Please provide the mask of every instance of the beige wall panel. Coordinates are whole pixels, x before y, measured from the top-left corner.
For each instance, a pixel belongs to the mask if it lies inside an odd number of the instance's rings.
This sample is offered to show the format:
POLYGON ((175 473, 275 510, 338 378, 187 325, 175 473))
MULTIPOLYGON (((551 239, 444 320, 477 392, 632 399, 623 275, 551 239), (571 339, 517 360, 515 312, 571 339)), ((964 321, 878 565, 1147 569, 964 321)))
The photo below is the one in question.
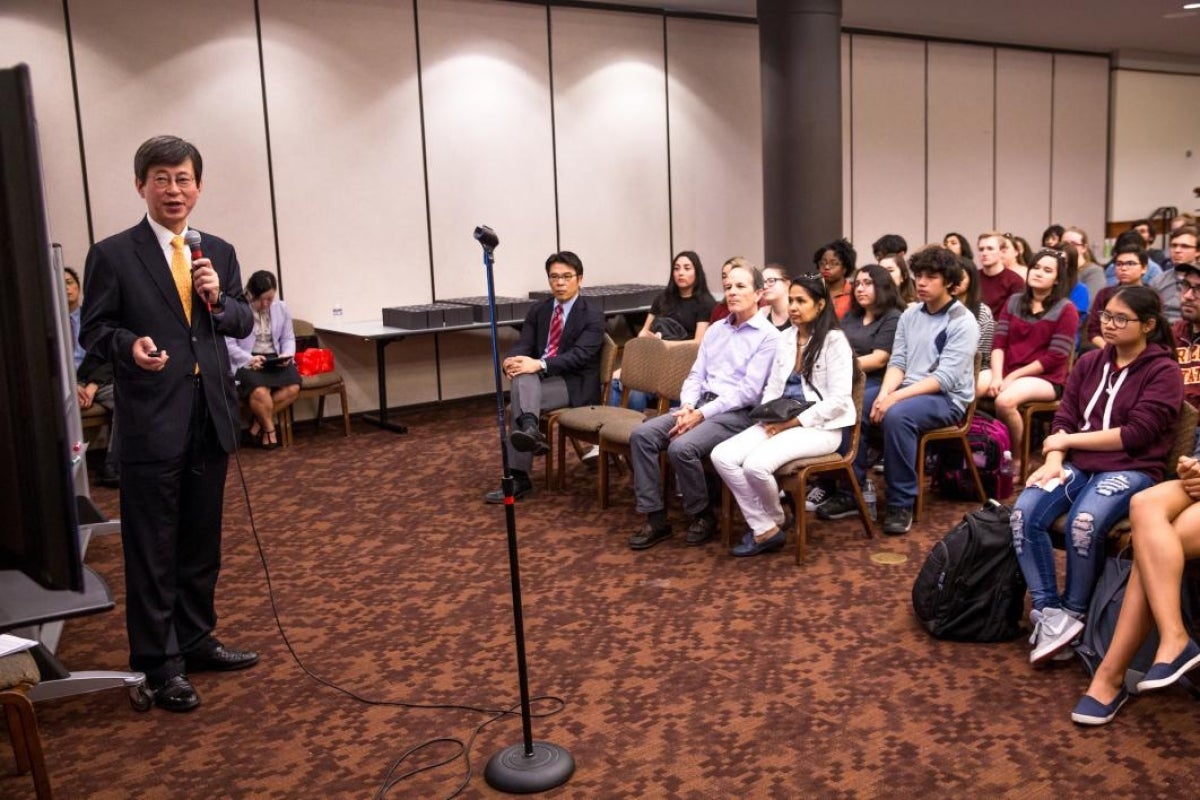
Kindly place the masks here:
MULTIPOLYGON (((694 249, 703 260, 710 291, 720 294, 720 266, 730 256, 741 255, 761 264, 763 255, 762 118, 757 28, 749 24, 669 19, 667 44, 669 88, 672 225, 675 250, 694 249)), ((648 281, 666 284, 670 263, 664 258, 650 265, 648 281)))
MULTIPOLYGON (((1050 184, 1052 109, 1052 54, 1022 51, 1001 48, 996 51, 996 195, 995 226, 1005 232, 1012 232, 1025 238, 1035 247, 1040 246, 1040 234, 1052 221, 1050 211, 1050 184)), ((993 226, 987 225, 971 232, 973 236, 993 226)))
POLYGON ((1051 215, 1055 223, 1066 225, 1077 225, 1088 231, 1093 241, 1101 241, 1105 227, 1107 205, 1109 62, 1103 58, 1067 55, 1054 55, 1054 95, 1051 179, 1051 215))
MULTIPOLYGON (((266 0, 261 5, 265 75, 271 131, 284 292, 296 315, 319 322, 328 320, 335 305, 343 306, 345 321, 378 319, 385 306, 430 302, 432 298, 418 94, 414 19, 411 3, 384 4, 367 0, 266 0)), ((388 347, 389 403, 395 406, 437 399, 437 385, 432 340, 417 339, 388 347)), ((352 389, 351 406, 356 411, 376 406, 374 349, 340 340, 333 343, 352 389)))
POLYGON ((1194 209, 1200 204, 1192 190, 1200 184, 1200 76, 1118 70, 1114 74, 1114 98, 1109 219, 1128 221, 1144 217, 1159 206, 1174 206, 1182 210, 1194 209))
POLYGON ((551 16, 561 247, 580 254, 589 283, 660 282, 670 258, 665 82, 663 72, 663 31, 661 18, 636 14, 554 7, 551 16))
POLYGON ((853 45, 853 37, 844 33, 841 37, 841 102, 843 190, 843 235, 850 240, 854 241, 853 222, 853 214, 852 121, 851 109, 853 90, 851 63, 851 53, 853 45))
POLYGON ((233 242, 246 275, 258 268, 275 269, 275 251, 272 235, 265 133, 252 5, 238 0, 212 0, 206 3, 166 4, 149 0, 129 0, 121 3, 72 3, 71 10, 82 123, 95 234, 100 239, 133 225, 145 212, 145 205, 134 189, 132 161, 136 148, 150 136, 171 132, 195 143, 204 157, 203 191, 190 223, 233 242))
POLYGON ((484 295, 486 284, 479 244, 471 237, 474 227, 484 223, 495 229, 502 242, 497 251, 496 291, 503 296, 545 288, 544 259, 557 248, 546 9, 530 5, 461 0, 422 0, 419 6, 420 34, 436 298, 484 295))
POLYGON ((853 228, 859 260, 864 263, 871 258, 870 243, 885 233, 898 233, 911 243, 923 243, 925 228, 925 47, 923 42, 867 36, 855 36, 852 57, 853 81, 853 228))
POLYGON ((410 3, 382 4, 365 0, 266 0, 262 5, 264 65, 271 130, 282 268, 286 297, 300 315, 323 321, 339 303, 347 320, 379 318, 383 306, 431 301, 413 13, 410 3))
POLYGON ((952 230, 973 239, 975 233, 989 228, 993 215, 994 124, 990 110, 993 105, 994 50, 989 47, 935 43, 930 43, 928 53, 928 159, 927 170, 928 188, 926 241, 939 242, 952 230))
POLYGON ((35 112, 37 116, 46 204, 51 238, 63 245, 66 263, 81 269, 89 245, 79 145, 62 4, 56 0, 5 0, 0 12, 0 66, 7 67, 23 62, 30 66, 35 112))

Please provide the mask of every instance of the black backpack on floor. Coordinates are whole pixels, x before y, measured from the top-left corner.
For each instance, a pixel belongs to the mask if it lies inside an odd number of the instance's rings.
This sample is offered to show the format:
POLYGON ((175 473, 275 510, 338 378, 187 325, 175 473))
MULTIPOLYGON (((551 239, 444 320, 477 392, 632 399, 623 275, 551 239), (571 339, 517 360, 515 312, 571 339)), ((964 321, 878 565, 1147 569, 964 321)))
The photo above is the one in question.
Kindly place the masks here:
POLYGON ((983 507, 964 516, 963 520, 935 545, 914 582, 912 593, 913 608, 922 625, 936 638, 960 641, 990 642, 1011 640, 1021 634, 1019 622, 1023 609, 1026 586, 1012 546, 1009 507, 989 500, 983 507))

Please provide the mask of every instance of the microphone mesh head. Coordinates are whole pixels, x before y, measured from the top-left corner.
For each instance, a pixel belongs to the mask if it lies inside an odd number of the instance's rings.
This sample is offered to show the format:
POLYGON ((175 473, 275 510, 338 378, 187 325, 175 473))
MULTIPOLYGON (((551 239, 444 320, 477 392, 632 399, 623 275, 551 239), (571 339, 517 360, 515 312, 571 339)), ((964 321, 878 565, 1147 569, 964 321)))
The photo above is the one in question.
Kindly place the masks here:
POLYGON ((200 247, 202 238, 200 233, 197 231, 189 229, 184 236, 185 243, 190 249, 194 250, 200 247))

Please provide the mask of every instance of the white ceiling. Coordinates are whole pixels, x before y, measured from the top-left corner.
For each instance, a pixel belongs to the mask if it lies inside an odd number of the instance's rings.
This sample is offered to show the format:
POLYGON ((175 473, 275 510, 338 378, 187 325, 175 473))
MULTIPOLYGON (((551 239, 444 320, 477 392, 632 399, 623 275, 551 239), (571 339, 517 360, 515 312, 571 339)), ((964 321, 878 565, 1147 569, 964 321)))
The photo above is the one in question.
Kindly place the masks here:
MULTIPOLYGON (((843 0, 843 27, 1003 44, 1025 45, 1058 50, 1073 50, 1111 54, 1129 66, 1150 65, 1156 60, 1200 64, 1200 10, 1184 11, 1184 0, 843 0)), ((753 17, 756 12, 756 0, 616 0, 616 4, 668 10, 753 17)))

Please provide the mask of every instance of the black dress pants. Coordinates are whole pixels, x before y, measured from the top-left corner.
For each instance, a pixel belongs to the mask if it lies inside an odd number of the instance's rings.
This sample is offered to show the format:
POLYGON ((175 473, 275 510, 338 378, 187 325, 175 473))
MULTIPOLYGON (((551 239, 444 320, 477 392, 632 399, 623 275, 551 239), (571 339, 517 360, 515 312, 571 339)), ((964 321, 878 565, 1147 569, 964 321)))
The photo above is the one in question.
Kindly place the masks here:
POLYGON ((145 673, 152 687, 184 671, 184 653, 206 647, 216 622, 214 595, 220 564, 223 502, 228 456, 221 447, 208 413, 199 376, 195 378, 187 445, 180 457, 167 461, 143 463, 122 461, 120 498, 126 591, 126 619, 130 650, 130 668, 145 673))

